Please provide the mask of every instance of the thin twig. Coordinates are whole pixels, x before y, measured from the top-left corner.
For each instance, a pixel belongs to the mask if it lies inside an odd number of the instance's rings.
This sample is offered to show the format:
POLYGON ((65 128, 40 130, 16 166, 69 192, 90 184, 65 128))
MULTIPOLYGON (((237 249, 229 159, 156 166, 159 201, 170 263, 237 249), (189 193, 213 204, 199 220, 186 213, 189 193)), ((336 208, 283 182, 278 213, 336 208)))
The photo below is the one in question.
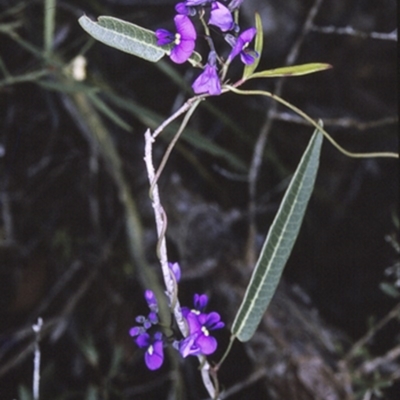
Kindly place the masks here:
POLYGON ((304 118, 312 125, 323 134, 326 139, 337 149, 343 154, 349 157, 356 158, 370 158, 374 157, 376 158, 380 157, 385 158, 399 158, 399 153, 393 152, 376 152, 360 153, 348 151, 337 143, 324 128, 315 121, 307 114, 300 109, 277 95, 267 91, 259 90, 240 90, 233 86, 224 85, 225 87, 233 92, 244 95, 259 95, 269 97, 273 99, 282 104, 304 118))
POLYGON ((43 320, 39 317, 36 324, 33 325, 32 328, 35 333, 34 354, 34 360, 33 383, 33 400, 39 400, 40 378, 40 365, 41 355, 39 341, 40 343, 40 335, 43 324, 43 320))
MULTIPOLYGON (((324 126, 332 126, 344 128, 354 128, 360 131, 366 130, 389 125, 397 124, 399 120, 398 116, 392 116, 370 121, 361 121, 351 118, 323 118, 324 126)), ((299 124, 301 125, 312 126, 309 122, 303 118, 297 115, 287 112, 282 111, 271 112, 272 117, 276 120, 299 124)), ((321 119, 319 118, 315 118, 316 120, 321 119)))
POLYGON ((320 27, 314 25, 311 29, 312 31, 325 34, 349 35, 352 36, 366 39, 369 38, 383 40, 398 41, 397 29, 389 33, 375 32, 365 32, 357 30, 349 26, 345 27, 328 26, 320 27))
POLYGON ((197 100, 201 100, 204 99, 210 95, 207 94, 202 94, 204 95, 195 96, 187 101, 173 114, 168 118, 153 132, 152 136, 154 139, 171 123, 181 115, 190 109, 197 100))
POLYGON ((370 374, 376 370, 381 366, 386 366, 392 363, 398 358, 400 358, 400 345, 398 345, 390 350, 384 355, 365 362, 358 368, 363 374, 370 374))
POLYGON ((377 332, 390 322, 391 320, 400 316, 400 303, 398 303, 392 310, 373 327, 359 340, 355 343, 347 354, 344 358, 345 362, 350 362, 355 355, 357 354, 361 347, 365 346, 377 332))

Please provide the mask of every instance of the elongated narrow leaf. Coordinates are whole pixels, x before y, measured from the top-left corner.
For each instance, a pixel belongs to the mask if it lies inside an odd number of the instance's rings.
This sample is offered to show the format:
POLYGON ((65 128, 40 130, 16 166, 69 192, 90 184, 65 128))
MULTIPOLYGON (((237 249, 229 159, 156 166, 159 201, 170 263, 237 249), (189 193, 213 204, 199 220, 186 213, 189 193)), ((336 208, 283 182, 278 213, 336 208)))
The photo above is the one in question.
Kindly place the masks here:
POLYGON ((325 70, 332 68, 331 64, 321 63, 309 63, 307 64, 298 65, 292 66, 284 67, 268 70, 257 72, 247 77, 247 79, 262 78, 284 77, 295 76, 299 76, 313 73, 325 70))
POLYGON ((290 254, 298 234, 314 184, 319 164, 319 158, 323 135, 316 129, 300 162, 283 199, 277 214, 270 229, 248 286, 243 300, 232 326, 232 333, 241 341, 247 341, 252 337, 277 287, 284 267, 290 254))
POLYGON ((155 34, 151 31, 131 23, 115 18, 107 16, 100 16, 97 22, 93 21, 86 16, 82 16, 78 21, 84 30, 97 40, 105 44, 128 53, 152 62, 157 62, 165 55, 167 51, 157 45, 155 34))
POLYGON ((256 24, 257 33, 255 39, 255 44, 254 49, 258 55, 253 63, 254 64, 247 65, 245 66, 243 74, 243 79, 247 79, 256 69, 260 61, 261 55, 262 55, 263 45, 263 30, 261 18, 259 14, 260 13, 255 13, 255 26, 256 24))

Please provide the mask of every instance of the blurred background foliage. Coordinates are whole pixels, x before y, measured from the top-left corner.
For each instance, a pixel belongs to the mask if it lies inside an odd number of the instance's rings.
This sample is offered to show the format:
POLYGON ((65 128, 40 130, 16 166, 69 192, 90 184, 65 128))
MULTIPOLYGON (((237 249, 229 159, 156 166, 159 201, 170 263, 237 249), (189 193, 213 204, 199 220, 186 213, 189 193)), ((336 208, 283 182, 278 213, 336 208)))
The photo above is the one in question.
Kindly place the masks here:
MULTIPOLYGON (((142 293, 147 284, 156 285, 158 272, 155 250, 156 237, 143 158, 145 128, 155 128, 192 94, 190 85, 198 72, 189 65, 173 65, 166 59, 155 65, 94 42, 76 22, 83 13, 94 19, 100 15, 111 15, 153 30, 171 26, 175 0, 58 0, 0 0, 0 398, 29 400, 32 377, 33 334, 31 326, 40 315, 43 319, 41 399, 149 399, 205 397, 193 360, 187 360, 176 377, 167 371, 177 369, 173 354, 160 372, 149 373, 127 332, 137 314, 146 311, 142 293), (84 61, 85 80, 76 79, 77 57, 84 61)), ((387 323, 358 348, 355 366, 395 351, 378 366, 368 370, 355 369, 351 388, 357 398, 395 398, 399 367, 398 252, 398 162, 381 159, 350 160, 325 143, 316 189, 297 243, 285 272, 286 281, 307 293, 310 304, 332 328, 346 337, 347 349, 338 350, 339 359, 384 318, 387 323)), ((244 264, 248 231, 248 173, 260 134, 268 139, 257 184, 257 243, 261 243, 313 129, 292 113, 265 99, 230 94, 206 100, 198 109, 169 162, 160 184, 170 223, 170 259, 180 261, 183 270, 182 297, 189 305, 192 294, 205 289, 212 297, 216 287, 208 284, 210 275, 218 282, 228 282, 226 268, 244 264)), ((255 10, 261 13, 265 37, 260 69, 275 68, 291 63, 324 62, 334 66, 329 71, 299 78, 250 81, 246 87, 275 91, 313 117, 324 119, 325 127, 344 148, 356 152, 395 151, 398 147, 396 72, 396 0, 311 1, 245 0, 242 7, 242 26, 252 25, 255 10)), ((224 388, 234 386, 252 370, 251 360, 244 361, 244 350, 238 346, 229 363, 232 373, 221 371, 224 388)), ((248 382, 230 399, 270 399, 281 398, 248 382)), ((154 156, 158 161, 177 126, 173 124, 160 138, 154 156)), ((232 80, 241 76, 240 63, 232 65, 232 80)), ((219 284, 226 292, 229 299, 230 286, 219 284)))

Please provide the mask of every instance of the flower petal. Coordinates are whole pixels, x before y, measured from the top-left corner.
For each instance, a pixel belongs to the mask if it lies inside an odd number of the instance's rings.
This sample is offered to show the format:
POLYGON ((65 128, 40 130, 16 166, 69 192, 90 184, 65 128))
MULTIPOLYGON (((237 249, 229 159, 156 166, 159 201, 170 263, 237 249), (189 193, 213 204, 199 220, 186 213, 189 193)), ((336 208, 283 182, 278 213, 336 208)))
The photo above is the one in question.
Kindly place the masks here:
POLYGON ((213 326, 219 322, 220 322, 221 318, 219 314, 216 312, 212 312, 208 314, 206 314, 206 316, 205 320, 203 323, 203 318, 199 318, 199 322, 206 326, 207 328, 211 330, 213 326))
POLYGON ((154 293, 150 290, 146 290, 145 293, 145 298, 149 308, 150 308, 151 311, 156 312, 158 311, 158 306, 156 297, 154 293))
POLYGON ((150 335, 147 333, 143 333, 138 336, 135 341, 138 347, 141 348, 148 347, 150 343, 150 335))
POLYGON ((161 341, 156 341, 151 345, 150 345, 145 354, 145 362, 147 366, 150 370, 155 370, 161 367, 164 357, 163 346, 163 342, 161 341))
POLYGON ((257 32, 257 29, 253 27, 250 28, 240 34, 239 36, 244 43, 247 44, 251 42, 254 38, 257 32))
POLYGON ((155 35, 157 39, 157 45, 161 46, 164 45, 172 43, 175 39, 175 35, 167 30, 163 29, 158 29, 155 31, 155 35))
POLYGON ((199 311, 203 311, 206 307, 208 303, 208 296, 204 294, 200 295, 199 294, 195 294, 194 297, 194 305, 195 309, 199 311))
POLYGON ((181 3, 176 4, 175 9, 178 14, 180 14, 190 16, 194 16, 196 13, 196 9, 193 7, 181 2, 181 3))
POLYGON ((206 64, 204 71, 195 81, 192 85, 193 90, 197 94, 204 93, 208 93, 211 95, 219 95, 221 92, 221 86, 219 78, 215 67, 206 64))
POLYGON ((129 331, 129 335, 133 337, 137 336, 142 333, 144 333, 144 329, 142 327, 134 326, 136 327, 132 327, 129 331))
POLYGON ((197 34, 194 26, 190 19, 190 18, 185 15, 177 15, 174 17, 174 21, 176 26, 177 31, 180 35, 181 36, 181 40, 185 41, 195 41, 197 37, 197 34))
POLYGON ((190 312, 186 317, 189 327, 189 330, 190 334, 193 334, 199 331, 201 331, 202 325, 199 321, 198 319, 198 315, 192 312, 190 312))
POLYGON ((211 7, 211 11, 210 15, 209 24, 214 25, 221 29, 222 33, 231 30, 235 26, 232 15, 229 9, 220 2, 213 2, 211 7))
POLYGON ((177 45, 171 50, 170 57, 172 61, 178 64, 185 63, 183 62, 187 61, 193 52, 195 46, 195 42, 193 41, 185 40, 181 40, 180 44, 177 45))
POLYGON ((170 269, 173 273, 175 277, 177 283, 178 281, 179 283, 181 276, 181 269, 179 263, 175 262, 176 263, 170 263, 169 261, 168 265, 170 269))
POLYGON ((250 53, 243 51, 240 54, 241 61, 245 64, 248 65, 252 64, 255 60, 254 56, 250 53))
MULTIPOLYGON (((235 44, 230 54, 229 55, 228 60, 231 61, 240 53, 244 50, 253 39, 257 31, 256 28, 252 27, 241 33, 237 39, 235 44)), ((249 60, 250 59, 246 56, 243 58, 247 61, 246 62, 242 60, 243 62, 247 64, 249 60)))
POLYGON ((179 351, 181 355, 185 358, 190 355, 196 355, 201 354, 201 350, 199 346, 196 344, 196 340, 198 336, 198 335, 197 331, 196 333, 190 335, 181 341, 179 345, 179 351))
POLYGON ((199 336, 196 341, 196 345, 201 349, 201 353, 205 355, 208 355, 214 353, 217 347, 217 341, 214 337, 210 336, 203 335, 199 335, 199 336))

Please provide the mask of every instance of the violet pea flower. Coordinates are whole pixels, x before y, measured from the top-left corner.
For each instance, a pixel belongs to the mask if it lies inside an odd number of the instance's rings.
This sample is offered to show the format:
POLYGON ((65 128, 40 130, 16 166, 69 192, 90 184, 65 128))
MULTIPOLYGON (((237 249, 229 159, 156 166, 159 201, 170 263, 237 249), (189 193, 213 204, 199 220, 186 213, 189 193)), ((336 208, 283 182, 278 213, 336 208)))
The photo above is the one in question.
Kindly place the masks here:
POLYGON ((192 16, 196 15, 196 8, 191 6, 189 6, 185 3, 183 2, 179 2, 181 3, 176 4, 175 9, 178 14, 186 15, 187 16, 192 16))
POLYGON ((210 336, 210 331, 223 328, 225 325, 221 320, 220 315, 216 312, 212 312, 208 314, 203 314, 197 315, 191 311, 186 317, 187 323, 188 321, 190 335, 180 342, 179 351, 184 358, 190 355, 209 355, 215 352, 217 345, 217 341, 214 337, 210 336))
POLYGON ((248 45, 254 38, 257 32, 256 28, 253 27, 246 30, 240 34, 235 43, 231 52, 228 57, 228 62, 232 62, 233 58, 240 54, 241 60, 244 64, 252 64, 258 55, 254 50, 247 49, 248 45))
POLYGON ((216 1, 212 3, 211 7, 210 18, 208 23, 212 25, 217 26, 222 32, 226 32, 233 29, 235 26, 231 12, 226 6, 221 3, 216 1))
POLYGON ((150 310, 154 312, 158 312, 158 305, 156 297, 152 290, 146 290, 145 293, 145 298, 147 303, 150 310))
POLYGON ((189 313, 193 313, 197 315, 199 315, 204 312, 206 307, 208 303, 208 296, 205 294, 200 295, 195 293, 194 298, 194 308, 192 309, 187 308, 189 307, 182 307, 182 313, 185 318, 186 318, 189 313))
POLYGON ((180 64, 188 60, 194 50, 197 36, 194 26, 188 16, 179 14, 174 17, 177 33, 174 34, 164 29, 158 29, 155 33, 157 40, 157 44, 161 46, 167 44, 174 43, 175 45, 170 52, 170 57, 173 62, 180 64))
POLYGON ((205 67, 203 72, 199 75, 192 85, 193 89, 196 94, 207 93, 211 95, 219 95, 221 92, 221 85, 217 70, 216 63, 216 57, 215 52, 210 52, 208 63, 205 67))
POLYGON ((176 262, 174 263, 169 262, 168 265, 170 270, 171 270, 175 277, 176 282, 179 282, 181 277, 181 271, 179 263, 176 262))

